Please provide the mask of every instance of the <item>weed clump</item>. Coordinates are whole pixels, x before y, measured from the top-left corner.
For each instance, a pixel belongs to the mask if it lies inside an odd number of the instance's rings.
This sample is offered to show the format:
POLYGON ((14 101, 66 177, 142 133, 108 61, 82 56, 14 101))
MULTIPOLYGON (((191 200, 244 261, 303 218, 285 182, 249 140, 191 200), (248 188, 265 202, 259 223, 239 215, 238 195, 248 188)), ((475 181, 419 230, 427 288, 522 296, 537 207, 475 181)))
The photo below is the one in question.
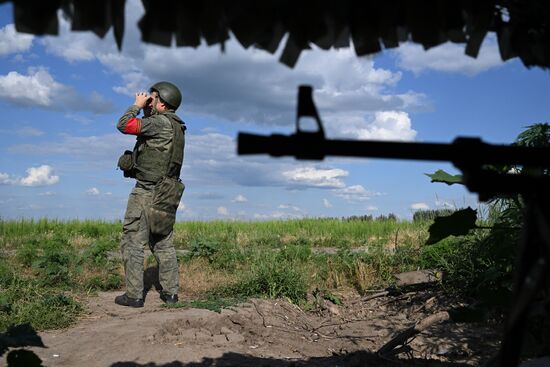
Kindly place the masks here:
POLYGON ((117 249, 118 244, 113 241, 107 240, 98 240, 92 244, 92 245, 85 249, 82 255, 82 260, 90 264, 99 266, 103 266, 107 264, 109 259, 109 253, 117 249))
POLYGON ((57 289, 47 288, 42 283, 35 280, 19 276, 13 273, 9 274, 5 272, 5 268, 0 266, 0 270, 3 274, 2 279, 10 281, 4 284, 5 288, 0 289, 0 330, 4 330, 11 326, 23 323, 30 323, 36 330, 56 329, 66 327, 75 321, 77 316, 81 313, 82 309, 81 305, 71 296, 57 289))
POLYGON ((243 279, 232 285, 221 288, 218 292, 220 295, 241 298, 259 297, 274 298, 284 298, 294 303, 298 304, 306 299, 308 287, 304 274, 298 270, 298 268, 288 261, 277 261, 275 255, 264 259, 254 265, 249 273, 243 279))

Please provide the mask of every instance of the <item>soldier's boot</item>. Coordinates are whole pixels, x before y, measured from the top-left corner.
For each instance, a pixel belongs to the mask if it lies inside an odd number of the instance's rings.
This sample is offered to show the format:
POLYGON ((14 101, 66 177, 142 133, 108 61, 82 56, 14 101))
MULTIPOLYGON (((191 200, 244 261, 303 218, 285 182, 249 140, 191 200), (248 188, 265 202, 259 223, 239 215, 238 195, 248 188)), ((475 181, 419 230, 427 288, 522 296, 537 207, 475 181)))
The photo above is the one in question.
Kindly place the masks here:
POLYGON ((177 294, 170 294, 163 292, 160 293, 160 298, 164 303, 169 304, 173 304, 177 303, 179 299, 177 294))
POLYGON ((125 294, 115 297, 115 303, 119 305, 131 307, 136 308, 140 308, 144 306, 144 303, 142 299, 128 297, 126 294, 125 294))

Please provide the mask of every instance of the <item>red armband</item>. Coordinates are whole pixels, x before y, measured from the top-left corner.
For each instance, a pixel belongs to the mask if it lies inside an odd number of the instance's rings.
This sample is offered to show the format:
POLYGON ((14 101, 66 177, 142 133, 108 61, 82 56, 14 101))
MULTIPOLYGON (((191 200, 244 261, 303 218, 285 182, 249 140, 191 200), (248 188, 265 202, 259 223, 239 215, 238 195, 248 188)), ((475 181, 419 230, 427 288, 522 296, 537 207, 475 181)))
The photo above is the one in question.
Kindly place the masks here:
POLYGON ((140 133, 141 129, 141 119, 135 117, 130 119, 129 119, 125 126, 124 134, 128 134, 137 135, 140 133))

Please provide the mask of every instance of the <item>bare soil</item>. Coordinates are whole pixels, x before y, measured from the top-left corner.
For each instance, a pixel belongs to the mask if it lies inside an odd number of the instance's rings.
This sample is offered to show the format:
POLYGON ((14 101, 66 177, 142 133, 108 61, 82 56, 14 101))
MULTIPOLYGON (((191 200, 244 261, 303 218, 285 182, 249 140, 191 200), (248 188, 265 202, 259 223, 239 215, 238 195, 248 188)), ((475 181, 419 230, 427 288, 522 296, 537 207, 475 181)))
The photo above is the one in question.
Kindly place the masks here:
POLYGON ((139 366, 156 367, 241 366, 451 366, 477 366, 497 351, 500 334, 494 326, 469 323, 463 324, 448 322, 433 326, 418 335, 408 346, 408 351, 391 358, 377 356, 375 352, 395 335, 426 317, 449 307, 449 302, 430 292, 426 291, 396 296, 378 297, 370 300, 353 293, 342 295, 342 305, 324 301, 313 311, 305 311, 284 300, 255 300, 218 313, 202 309, 164 308, 156 292, 149 292, 144 309, 136 309, 118 306, 112 301, 120 292, 105 292, 85 300, 88 312, 77 324, 68 329, 39 333, 46 348, 30 348, 42 359, 44 366, 139 366))

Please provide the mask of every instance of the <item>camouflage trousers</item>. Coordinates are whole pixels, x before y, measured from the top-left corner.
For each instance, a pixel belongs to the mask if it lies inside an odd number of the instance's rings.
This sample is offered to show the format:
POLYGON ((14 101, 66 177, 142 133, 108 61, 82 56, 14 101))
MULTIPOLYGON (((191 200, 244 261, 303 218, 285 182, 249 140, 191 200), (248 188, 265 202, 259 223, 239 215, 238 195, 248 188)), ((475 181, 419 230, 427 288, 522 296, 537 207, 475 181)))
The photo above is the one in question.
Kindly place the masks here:
POLYGON ((132 298, 143 298, 144 286, 144 247, 148 245, 158 264, 159 274, 159 282, 164 293, 177 294, 179 286, 178 266, 175 249, 173 243, 173 229, 167 236, 158 236, 150 234, 145 211, 152 201, 152 191, 139 187, 135 187, 130 194, 124 219, 123 232, 121 243, 121 253, 124 265, 126 285, 126 294, 132 298))

